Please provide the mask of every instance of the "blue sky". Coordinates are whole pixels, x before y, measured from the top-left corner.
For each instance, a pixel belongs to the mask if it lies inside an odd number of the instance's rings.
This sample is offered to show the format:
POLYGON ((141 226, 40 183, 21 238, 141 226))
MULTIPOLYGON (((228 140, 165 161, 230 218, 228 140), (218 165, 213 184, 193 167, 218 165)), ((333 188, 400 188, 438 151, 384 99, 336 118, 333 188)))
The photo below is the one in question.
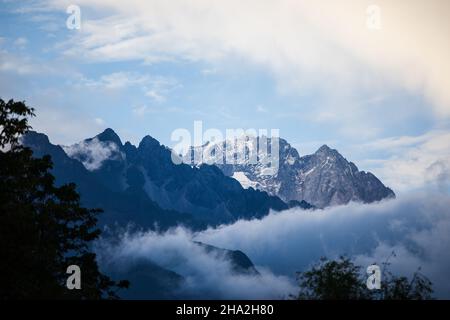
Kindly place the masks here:
POLYGON ((450 95, 447 91, 450 80, 448 20, 440 16, 448 7, 448 2, 436 0, 424 14, 421 1, 410 1, 402 19, 397 13, 404 12, 406 2, 378 1, 382 14, 382 30, 369 30, 365 25, 367 1, 343 1, 338 5, 319 2, 285 1, 249 2, 167 1, 77 1, 81 11, 81 30, 69 30, 66 25, 68 1, 4 1, 0 2, 0 97, 26 101, 36 109, 37 117, 32 123, 34 128, 49 135, 54 143, 71 144, 111 127, 123 138, 137 144, 147 133, 171 147, 170 135, 177 128, 193 129, 194 120, 202 120, 204 128, 231 129, 235 128, 280 129, 280 135, 297 148, 300 154, 312 153, 324 143, 336 148, 363 170, 371 170, 396 191, 420 188, 441 177, 448 176, 450 152, 450 95), (423 15, 418 23, 417 14, 423 15))

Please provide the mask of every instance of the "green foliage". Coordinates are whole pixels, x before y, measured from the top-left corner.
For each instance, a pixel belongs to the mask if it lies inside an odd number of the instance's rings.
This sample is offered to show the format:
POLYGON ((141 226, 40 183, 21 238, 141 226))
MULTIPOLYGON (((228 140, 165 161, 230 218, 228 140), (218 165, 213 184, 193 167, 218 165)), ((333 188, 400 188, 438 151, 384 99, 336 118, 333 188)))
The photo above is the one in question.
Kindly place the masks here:
POLYGON ((0 151, 0 299, 26 299, 30 298, 47 299, 86 299, 117 298, 116 290, 128 286, 127 281, 114 282, 98 270, 95 254, 89 252, 89 243, 99 236, 100 232, 96 227, 96 215, 102 210, 82 208, 80 204, 80 199, 74 184, 68 184, 57 188, 54 184, 54 178, 50 172, 52 165, 50 157, 33 158, 31 150, 23 147, 18 143, 21 135, 29 129, 27 117, 33 115, 33 109, 27 107, 24 103, 11 100, 7 103, 0 99, 0 147, 9 147, 8 151, 0 151), (81 268, 81 290, 67 290, 66 285, 67 276, 66 271, 68 266, 75 264, 81 268))
POLYGON ((370 293, 366 287, 361 275, 361 267, 354 265, 350 259, 345 257, 341 257, 335 261, 330 261, 325 258, 323 258, 309 270, 297 274, 299 284, 301 289, 298 298, 300 299, 323 300, 337 300, 360 299, 369 299, 370 293))
POLYGON ((302 300, 380 300, 417 300, 432 299, 432 284, 425 276, 420 273, 420 269, 415 273, 411 280, 405 277, 397 277, 387 270, 388 262, 383 263, 385 269, 382 274, 381 281, 381 288, 378 290, 368 290, 366 284, 367 277, 361 266, 355 265, 353 261, 347 257, 342 256, 336 260, 330 260, 323 258, 316 264, 306 271, 296 273, 300 288, 299 294, 295 298, 302 300))
POLYGON ((420 269, 416 272, 415 272, 411 280, 404 276, 398 277, 393 275, 389 272, 384 275, 388 277, 386 281, 382 281, 381 286, 381 291, 378 295, 383 299, 388 300, 428 300, 432 299, 432 293, 433 293, 431 281, 427 277, 420 273, 420 269))
POLYGON ((25 133, 25 132, 31 128, 28 126, 27 117, 34 116, 34 109, 26 106, 24 102, 14 102, 13 100, 9 100, 6 104, 1 98, 0 100, 0 148, 3 148, 8 145, 13 145, 17 143, 19 136, 25 133))

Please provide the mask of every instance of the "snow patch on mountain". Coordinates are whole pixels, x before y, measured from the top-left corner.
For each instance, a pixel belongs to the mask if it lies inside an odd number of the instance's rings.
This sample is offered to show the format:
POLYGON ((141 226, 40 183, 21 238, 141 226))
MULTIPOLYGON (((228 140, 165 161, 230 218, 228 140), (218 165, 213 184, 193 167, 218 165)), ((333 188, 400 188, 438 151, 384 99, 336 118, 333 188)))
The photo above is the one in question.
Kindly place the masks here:
POLYGON ((372 174, 361 171, 352 163, 348 161, 336 150, 324 145, 311 155, 300 156, 297 150, 285 140, 280 138, 276 140, 264 137, 247 137, 230 141, 226 141, 216 144, 207 142, 204 146, 192 148, 190 153, 183 158, 194 165, 201 163, 215 164, 227 175, 236 179, 245 187, 253 186, 258 189, 279 197, 286 202, 293 200, 299 201, 303 200, 320 208, 335 205, 345 204, 351 201, 368 203, 395 196, 394 192, 388 188, 372 174), (279 153, 273 154, 272 146, 278 146, 279 153), (230 162, 229 159, 241 160, 230 162))
POLYGON ((257 189, 258 185, 258 182, 253 181, 248 178, 245 174, 244 172, 234 172, 232 176, 232 178, 236 179, 241 185, 243 188, 247 189, 250 187, 257 189))

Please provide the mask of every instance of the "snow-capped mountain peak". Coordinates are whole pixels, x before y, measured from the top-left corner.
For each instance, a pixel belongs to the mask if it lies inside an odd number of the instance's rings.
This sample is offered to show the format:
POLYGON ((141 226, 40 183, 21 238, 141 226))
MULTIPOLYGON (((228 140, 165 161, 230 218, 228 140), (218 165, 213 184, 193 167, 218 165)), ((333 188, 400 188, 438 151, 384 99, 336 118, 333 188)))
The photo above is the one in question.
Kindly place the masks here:
POLYGON ((395 196, 392 190, 384 186, 373 174, 358 170, 355 164, 346 160, 338 151, 326 145, 321 146, 314 154, 300 157, 299 153, 286 140, 279 138, 278 143, 279 155, 270 154, 272 140, 255 137, 246 137, 231 142, 227 141, 217 144, 208 143, 203 147, 192 148, 191 153, 184 157, 185 160, 194 164, 203 163, 215 164, 227 175, 232 177, 239 181, 244 188, 253 187, 267 192, 272 195, 276 195, 287 202, 294 200, 300 201, 304 200, 318 207, 323 207, 347 203, 351 201, 371 202, 395 196), (271 163, 266 157, 270 156, 272 160, 276 158, 278 162, 277 172, 267 171, 271 163), (269 153, 259 149, 263 140, 267 141, 269 153), (226 159, 241 159, 241 162, 230 162, 226 159), (257 154, 256 163, 251 156, 257 154), (242 152, 239 158, 236 153, 242 152), (230 158, 219 156, 224 154, 230 158))

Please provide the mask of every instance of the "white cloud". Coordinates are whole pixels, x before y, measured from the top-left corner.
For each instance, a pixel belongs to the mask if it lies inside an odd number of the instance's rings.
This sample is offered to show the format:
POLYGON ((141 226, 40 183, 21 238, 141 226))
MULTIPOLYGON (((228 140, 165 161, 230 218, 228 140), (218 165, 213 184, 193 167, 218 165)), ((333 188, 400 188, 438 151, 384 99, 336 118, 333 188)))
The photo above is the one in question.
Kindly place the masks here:
POLYGON ((217 68, 206 68, 201 70, 201 73, 206 76, 213 75, 217 74, 218 72, 217 68))
POLYGON ((24 37, 20 37, 18 38, 14 41, 14 45, 18 47, 23 48, 28 44, 28 39, 24 37))
POLYGON ((88 141, 86 140, 70 146, 62 146, 67 155, 72 158, 79 160, 84 165, 87 170, 93 171, 99 169, 102 165, 105 160, 111 160, 122 159, 124 156, 120 151, 118 146, 114 143, 109 141, 99 141, 97 137, 93 139, 88 141))
MULTIPOLYGON (((127 1, 79 0, 79 6, 115 13, 104 18, 86 20, 82 31, 71 39, 69 53, 97 61, 138 59, 149 62, 161 60, 181 59, 216 63, 227 57, 238 56, 251 63, 262 66, 271 71, 283 86, 297 91, 312 88, 321 88, 330 93, 344 96, 353 91, 382 92, 386 86, 400 86, 414 93, 422 93, 430 100, 437 115, 450 116, 449 76, 450 68, 450 43, 446 40, 450 37, 449 2, 445 0, 421 1, 396 1, 382 0, 376 1, 382 12, 382 29, 376 32, 366 27, 368 1, 349 0, 336 2, 324 1, 228 1, 224 2, 206 1, 127 1)), ((70 1, 45 1, 58 8, 66 6, 70 1)))
POLYGON ((165 98, 155 90, 154 91, 153 89, 146 92, 146 96, 147 96, 158 102, 162 102, 165 101, 165 98))
POLYGON ((140 75, 135 73, 121 72, 117 72, 109 74, 103 75, 98 79, 80 78, 80 84, 87 87, 97 88, 112 89, 121 89, 132 86, 143 85, 149 81, 149 77, 144 75, 140 75))
POLYGON ((39 63, 28 57, 19 55, 13 54, 6 50, 0 49, 0 73, 9 72, 14 73, 20 75, 25 75, 23 76, 31 75, 46 74, 55 73, 55 70, 51 67, 43 65, 39 63))
POLYGON ((132 113, 135 115, 140 117, 148 113, 152 112, 152 108, 151 110, 148 106, 145 105, 140 106, 135 108, 133 108, 132 113))
POLYGON ((106 123, 105 122, 102 118, 95 118, 94 120, 97 125, 102 126, 106 123))
POLYGON ((80 76, 76 85, 92 89, 115 90, 120 90, 133 87, 140 88, 146 96, 151 98, 154 102, 164 102, 167 96, 171 91, 180 86, 176 80, 172 78, 167 78, 159 76, 158 77, 154 77, 147 75, 134 72, 116 72, 103 75, 97 79, 92 79, 80 76))
POLYGON ((185 113, 190 112, 178 107, 166 107, 156 106, 150 107, 146 105, 142 105, 132 109, 132 113, 134 116, 141 117, 147 114, 153 114, 174 113, 185 113))
POLYGON ((265 107, 261 105, 257 105, 256 110, 257 112, 262 113, 267 113, 268 111, 265 107))
POLYGON ((450 194, 429 194, 420 193, 393 200, 368 205, 356 203, 314 211, 307 211, 295 209, 271 214, 259 220, 240 220, 233 224, 194 233, 180 227, 161 233, 150 231, 123 234, 119 239, 112 242, 105 238, 96 245, 101 264, 117 262, 130 263, 135 259, 146 259, 187 278, 183 292, 198 297, 237 299, 244 298, 280 298, 296 292, 295 272, 304 270, 324 256, 333 259, 341 255, 351 256, 363 267, 373 263, 382 264, 395 251, 396 257, 390 259, 390 270, 399 275, 411 277, 418 268, 432 281, 436 297, 450 298, 450 257, 448 250, 450 243, 450 194), (262 273, 262 277, 237 275, 232 273, 229 262, 222 256, 208 254, 200 247, 192 243, 192 240, 210 244, 218 247, 244 251, 262 273))
POLYGON ((428 194, 420 193, 389 201, 369 205, 355 204, 330 208, 314 212, 297 210, 292 210, 272 214, 260 220, 240 221, 230 225, 208 230, 197 234, 195 239, 221 247, 238 248, 247 254, 255 264, 265 266, 277 274, 293 276, 294 272, 304 270, 324 256, 335 258, 343 254, 355 257, 360 264, 383 263, 394 249, 398 257, 391 259, 391 269, 401 275, 410 276, 421 266, 422 272, 432 280, 437 296, 450 298, 450 258, 448 251, 450 244, 450 198, 449 194, 428 194))
POLYGON ((49 3, 44 2, 46 1, 38 1, 35 0, 31 1, 27 1, 26 3, 22 3, 12 12, 21 14, 32 13, 45 13, 51 11, 55 8, 49 3))
POLYGON ((380 178, 383 182, 391 187, 396 191, 403 192, 414 189, 427 188, 450 189, 449 180, 445 178, 450 175, 450 133, 443 131, 432 131, 418 136, 407 136, 393 137, 377 140, 358 147, 370 151, 380 151, 388 154, 382 159, 374 159, 363 161, 362 162, 366 167, 370 167, 380 178))
POLYGON ((126 233, 113 245, 107 240, 97 242, 96 249, 101 265, 129 264, 136 259, 145 259, 182 275, 186 280, 180 290, 183 296, 213 299, 224 299, 228 298, 243 299, 262 299, 273 298, 277 299, 286 298, 289 293, 295 293, 295 286, 293 281, 283 276, 276 276, 263 268, 259 269, 260 275, 248 274, 241 274, 234 272, 231 264, 227 257, 217 253, 207 251, 203 248, 192 242, 193 234, 187 230, 180 227, 163 234, 151 231, 146 232, 126 233))

